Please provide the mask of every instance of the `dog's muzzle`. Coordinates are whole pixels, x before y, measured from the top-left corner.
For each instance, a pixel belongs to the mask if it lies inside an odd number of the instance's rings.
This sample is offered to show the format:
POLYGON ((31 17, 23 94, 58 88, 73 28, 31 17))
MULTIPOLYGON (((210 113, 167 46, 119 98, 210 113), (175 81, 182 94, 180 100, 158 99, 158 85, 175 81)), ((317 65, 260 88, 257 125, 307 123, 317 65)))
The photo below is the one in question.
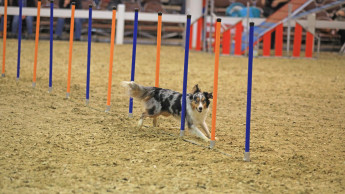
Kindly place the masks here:
POLYGON ((202 111, 202 107, 198 107, 197 110, 200 114, 202 111))

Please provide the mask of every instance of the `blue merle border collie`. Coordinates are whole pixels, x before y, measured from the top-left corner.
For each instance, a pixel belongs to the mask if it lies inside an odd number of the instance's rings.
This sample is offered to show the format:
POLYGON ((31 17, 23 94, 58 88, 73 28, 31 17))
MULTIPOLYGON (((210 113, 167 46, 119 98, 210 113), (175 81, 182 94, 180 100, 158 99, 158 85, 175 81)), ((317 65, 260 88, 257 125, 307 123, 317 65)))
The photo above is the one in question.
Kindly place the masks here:
MULTIPOLYGON (((161 115, 164 116, 169 116, 171 115, 175 118, 179 120, 181 119, 182 102, 182 94, 178 92, 167 89, 160 88, 154 87, 148 87, 142 86, 134 82, 122 81, 122 86, 128 89, 128 94, 132 97, 140 100, 143 102, 145 110, 142 114, 138 123, 138 127, 141 128, 143 124, 143 120, 147 117, 153 118, 153 126, 157 126, 157 117, 161 115)), ((209 109, 210 101, 213 97, 212 93, 202 92, 197 84, 193 88, 192 93, 187 94, 186 103, 186 120, 190 133, 206 141, 210 141, 210 132, 207 125, 205 121, 209 109), (200 125, 205 134, 202 133, 196 125, 200 125)))

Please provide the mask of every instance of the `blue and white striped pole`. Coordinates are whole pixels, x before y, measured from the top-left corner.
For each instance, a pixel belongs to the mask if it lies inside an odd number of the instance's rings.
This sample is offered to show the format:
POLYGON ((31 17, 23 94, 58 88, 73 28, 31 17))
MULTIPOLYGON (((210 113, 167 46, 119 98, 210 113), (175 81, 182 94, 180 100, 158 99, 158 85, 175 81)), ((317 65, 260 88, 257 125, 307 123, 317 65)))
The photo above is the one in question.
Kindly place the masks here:
POLYGON ((22 28, 22 8, 23 4, 22 0, 19 0, 19 17, 18 21, 19 19, 18 28, 18 48, 17 65, 17 81, 19 81, 20 73, 20 65, 21 49, 21 44, 22 28))
POLYGON ((250 131, 251 111, 251 102, 252 82, 252 75, 253 55, 253 42, 254 26, 254 22, 250 22, 249 40, 249 44, 248 63, 248 72, 247 99, 246 121, 246 133, 245 146, 244 161, 249 162, 250 160, 250 154, 249 150, 250 146, 250 131))
POLYGON ((49 73, 49 87, 48 91, 49 93, 52 92, 52 79, 53 63, 53 12, 54 4, 54 0, 51 0, 50 3, 50 56, 49 73))
POLYGON ((187 86, 188 72, 188 67, 189 49, 190 30, 191 16, 192 15, 187 15, 186 31, 185 42, 185 50, 184 69, 183 83, 182 102, 181 118, 180 137, 184 136, 185 125, 186 105, 187 86))
POLYGON ((87 62, 87 72, 86 89, 86 105, 90 104, 89 103, 89 97, 90 79, 90 67, 91 49, 91 42, 92 36, 91 32, 92 28, 92 6, 90 3, 89 7, 89 11, 88 28, 88 45, 87 62))
MULTIPOLYGON (((133 42, 132 59, 131 77, 131 81, 134 81, 135 73, 135 65, 136 53, 137 37, 138 19, 138 9, 135 9, 135 16, 134 25, 133 38, 133 42)), ((129 104, 129 116, 130 118, 133 117, 133 99, 134 98, 130 97, 129 104)))

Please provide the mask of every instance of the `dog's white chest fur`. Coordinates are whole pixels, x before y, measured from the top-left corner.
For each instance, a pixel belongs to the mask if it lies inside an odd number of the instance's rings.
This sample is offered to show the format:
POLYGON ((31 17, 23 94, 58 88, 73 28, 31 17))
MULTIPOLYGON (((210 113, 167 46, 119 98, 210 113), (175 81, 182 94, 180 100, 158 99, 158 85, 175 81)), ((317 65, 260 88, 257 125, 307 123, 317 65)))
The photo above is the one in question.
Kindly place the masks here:
POLYGON ((189 102, 188 101, 190 100, 187 100, 187 105, 186 110, 187 108, 188 113, 194 122, 196 122, 196 124, 201 124, 205 122, 207 115, 209 109, 208 108, 203 110, 202 112, 198 112, 197 110, 193 109, 189 102))

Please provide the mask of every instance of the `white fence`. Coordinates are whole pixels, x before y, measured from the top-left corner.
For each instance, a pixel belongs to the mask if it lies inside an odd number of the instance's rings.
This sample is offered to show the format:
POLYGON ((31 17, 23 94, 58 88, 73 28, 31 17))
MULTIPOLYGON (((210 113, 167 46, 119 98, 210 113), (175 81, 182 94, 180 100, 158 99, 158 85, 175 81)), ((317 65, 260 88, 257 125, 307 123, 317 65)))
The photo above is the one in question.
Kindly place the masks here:
MULTIPOLYGON (((116 36, 116 44, 123 44, 124 34, 124 26, 126 20, 130 21, 134 20, 134 12, 125 12, 125 5, 118 5, 117 9, 116 36)), ((315 23, 315 29, 345 29, 345 22, 335 21, 331 21, 317 20, 315 23)), ((181 14, 163 14, 162 18, 162 22, 181 23, 186 23, 186 16, 181 14)), ((104 10, 93 10, 93 19, 101 19, 112 20, 112 12, 104 10)), ((140 12, 139 17, 139 21, 157 21, 157 14, 151 13, 140 12)), ((67 18, 71 17, 71 11, 68 9, 54 9, 54 17, 62 17, 67 18)), ((235 24, 243 18, 225 17, 220 17, 223 24, 235 24)), ((22 8, 22 15, 32 16, 36 16, 37 12, 37 8, 22 8)), ((75 18, 88 18, 88 10, 75 10, 75 18)), ((8 7, 7 11, 8 15, 19 15, 19 7, 8 7)), ((50 17, 50 8, 41 8, 41 17, 50 17)), ((249 20, 255 23, 255 24, 259 24, 265 20, 264 18, 250 18, 249 20)), ((304 27, 308 27, 308 20, 296 20, 304 27)), ((3 15, 4 13, 4 7, 0 7, 0 14, 3 15)), ((192 16, 192 23, 199 19, 192 16)), ((294 26, 295 21, 291 21, 291 26, 294 26)), ((206 21, 210 21, 212 17, 208 17, 206 21)), ((243 23, 246 25, 247 21, 243 23)), ((285 26, 288 24, 284 24, 285 26)))

